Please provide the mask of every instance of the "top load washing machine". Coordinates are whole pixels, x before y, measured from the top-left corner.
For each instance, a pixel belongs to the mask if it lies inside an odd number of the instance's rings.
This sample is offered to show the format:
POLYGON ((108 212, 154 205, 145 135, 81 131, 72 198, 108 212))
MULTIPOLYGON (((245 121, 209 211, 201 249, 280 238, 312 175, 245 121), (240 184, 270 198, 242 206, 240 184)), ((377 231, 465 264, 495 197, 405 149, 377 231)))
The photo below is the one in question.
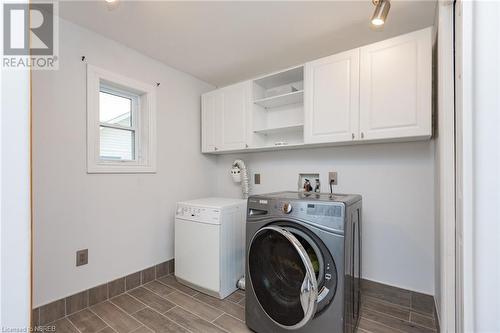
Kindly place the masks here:
POLYGON ((246 234, 246 322, 249 328, 259 333, 275 332, 326 333, 348 333, 355 332, 359 318, 360 298, 361 210, 362 206, 361 195, 326 194, 295 192, 281 192, 277 193, 252 196, 248 199, 246 234))
POLYGON ((244 275, 244 233, 246 210, 246 200, 240 199, 218 198, 213 197, 182 202, 178 202, 175 220, 175 276, 178 281, 192 288, 207 294, 221 299, 226 297, 236 290, 237 281, 244 275))

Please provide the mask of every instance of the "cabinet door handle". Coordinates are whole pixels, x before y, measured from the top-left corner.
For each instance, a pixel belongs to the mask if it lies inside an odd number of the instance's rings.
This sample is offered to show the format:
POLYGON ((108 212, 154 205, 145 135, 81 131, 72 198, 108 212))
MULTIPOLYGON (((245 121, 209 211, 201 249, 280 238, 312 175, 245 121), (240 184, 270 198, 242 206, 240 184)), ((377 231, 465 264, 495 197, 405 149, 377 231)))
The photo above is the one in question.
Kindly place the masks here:
POLYGON ((364 138, 364 134, 365 133, 361 132, 361 138, 364 138))
POLYGON ((214 147, 214 150, 217 151, 219 149, 216 147, 214 147))
POLYGON ((356 134, 352 133, 352 139, 355 139, 355 135, 356 134))
POLYGON ((245 144, 245 148, 248 148, 249 147, 248 144, 245 144))

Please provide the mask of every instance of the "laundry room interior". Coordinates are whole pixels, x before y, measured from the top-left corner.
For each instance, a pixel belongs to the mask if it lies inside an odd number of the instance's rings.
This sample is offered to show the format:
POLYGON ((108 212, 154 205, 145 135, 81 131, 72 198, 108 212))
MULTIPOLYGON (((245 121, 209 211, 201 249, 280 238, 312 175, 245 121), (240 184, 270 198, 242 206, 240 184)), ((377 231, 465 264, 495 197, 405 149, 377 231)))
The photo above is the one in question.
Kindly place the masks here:
POLYGON ((76 333, 182 332, 339 333, 495 332, 500 325, 491 315, 493 308, 484 304, 486 289, 468 295, 468 287, 480 274, 492 284, 499 272, 488 274, 484 261, 476 266, 470 254, 486 252, 486 244, 470 243, 470 234, 489 236, 486 228, 478 224, 472 233, 468 198, 470 165, 466 161, 469 123, 479 124, 467 115, 465 85, 458 71, 467 62, 470 20, 481 11, 459 1, 375 0, 345 1, 145 1, 103 0, 31 2, 32 10, 53 17, 55 68, 30 71, 31 123, 31 223, 30 264, 17 279, 31 286, 24 306, 32 329, 76 333))

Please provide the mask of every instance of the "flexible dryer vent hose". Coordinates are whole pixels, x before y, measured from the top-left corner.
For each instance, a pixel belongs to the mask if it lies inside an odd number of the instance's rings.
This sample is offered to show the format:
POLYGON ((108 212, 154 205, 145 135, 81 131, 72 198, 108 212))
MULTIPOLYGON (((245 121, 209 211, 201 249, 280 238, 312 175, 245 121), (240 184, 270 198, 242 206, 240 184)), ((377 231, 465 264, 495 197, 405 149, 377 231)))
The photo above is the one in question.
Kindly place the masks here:
POLYGON ((232 165, 232 167, 237 167, 240 169, 241 175, 241 184, 243 196, 244 199, 248 199, 249 193, 249 180, 247 170, 245 164, 242 160, 235 160, 232 165))
POLYGON ((237 282, 237 288, 241 290, 245 290, 245 276, 241 277, 237 282))

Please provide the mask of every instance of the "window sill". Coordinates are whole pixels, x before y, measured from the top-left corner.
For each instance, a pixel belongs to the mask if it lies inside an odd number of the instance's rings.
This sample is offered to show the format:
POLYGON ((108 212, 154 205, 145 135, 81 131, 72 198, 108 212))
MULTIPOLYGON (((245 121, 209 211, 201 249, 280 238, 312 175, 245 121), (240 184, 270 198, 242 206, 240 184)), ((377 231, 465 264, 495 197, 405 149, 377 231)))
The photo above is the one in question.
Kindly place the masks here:
POLYGON ((131 174, 140 173, 156 173, 156 166, 142 165, 132 165, 110 164, 99 164, 95 165, 89 165, 87 168, 87 174, 98 174, 103 173, 101 174, 114 173, 127 173, 131 174))

